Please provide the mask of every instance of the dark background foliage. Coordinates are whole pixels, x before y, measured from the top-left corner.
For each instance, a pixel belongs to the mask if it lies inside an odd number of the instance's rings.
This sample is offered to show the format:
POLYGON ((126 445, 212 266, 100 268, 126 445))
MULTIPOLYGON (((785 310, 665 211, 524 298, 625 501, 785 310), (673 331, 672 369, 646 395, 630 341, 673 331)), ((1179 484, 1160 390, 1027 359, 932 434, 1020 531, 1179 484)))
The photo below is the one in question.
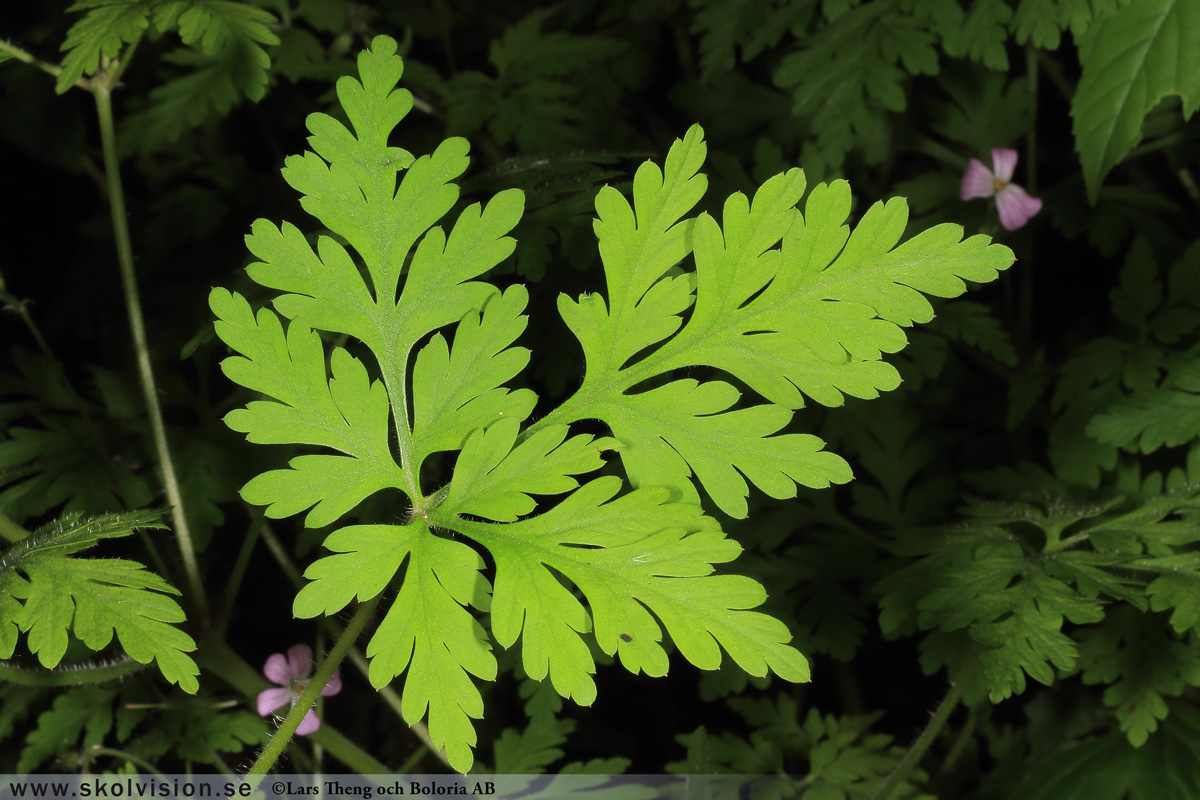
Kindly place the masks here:
MULTIPOLYGON (((951 7, 979 16, 984 3, 849 3, 644 0, 592 3, 256 0, 277 19, 261 101, 213 92, 188 98, 177 81, 199 68, 172 56, 181 46, 172 32, 143 41, 114 101, 139 282, 168 421, 203 544, 202 572, 223 583, 253 517, 235 492, 251 476, 283 458, 282 448, 251 448, 220 423, 223 413, 245 401, 216 368, 225 347, 212 336, 207 290, 216 284, 256 293, 239 272, 249 259, 242 240, 252 221, 306 217, 278 172, 285 156, 305 149, 305 115, 334 109, 333 82, 377 33, 400 40, 407 87, 419 102, 399 130, 400 145, 419 155, 450 134, 468 137, 474 161, 463 186, 463 206, 510 185, 526 189, 527 215, 515 233, 521 245, 495 279, 528 283, 533 310, 602 284, 591 225, 594 191, 606 183, 625 189, 639 162, 660 158, 693 121, 703 125, 709 145, 707 210, 790 165, 805 166, 810 184, 845 176, 855 189, 858 216, 875 200, 907 195, 913 232, 946 220, 995 236, 1013 249, 1019 261, 998 283, 941 306, 934 324, 911 331, 911 347, 895 359, 906 383, 889 397, 803 411, 796 428, 817 432, 854 465, 856 482, 779 504, 759 498, 747 522, 724 521, 747 550, 738 567, 768 585, 770 610, 786 621, 813 662, 813 683, 795 687, 701 674, 677 658, 667 679, 652 680, 603 666, 597 703, 560 714, 576 722, 562 761, 624 756, 632 772, 657 772, 689 755, 684 739, 699 728, 739 738, 762 759, 737 762, 733 745, 710 745, 714 761, 752 771, 814 769, 801 726, 811 708, 844 718, 876 713, 871 729, 906 745, 923 727, 967 648, 965 633, 922 633, 915 617, 881 632, 879 604, 889 578, 929 554, 918 534, 929 526, 979 518, 959 511, 976 500, 1100 503, 1120 496, 1128 508, 1197 479, 1189 437, 1146 456, 1085 437, 1087 422, 1128 394, 1163 383, 1197 338, 1194 311, 1153 357, 1143 352, 1169 264, 1196 262, 1197 196, 1181 176, 1196 168, 1198 129, 1171 97, 1149 114, 1139 150, 1109 176, 1096 205, 1088 204, 1072 134, 1070 104, 1081 73, 1075 39, 1053 5, 1040 27, 1020 15, 978 29, 945 21, 951 7), (1015 233, 1000 228, 991 203, 958 200, 958 181, 968 161, 1002 145, 1022 152, 1016 180, 1046 202, 1041 214, 1015 233), (1097 342, 1129 342, 1120 365, 1097 342), (768 701, 797 708, 753 713, 744 704, 768 701), (1090 351, 1111 369, 1077 360, 1090 351)), ((24 474, 0 472, 0 510, 30 529, 68 507, 95 513, 163 502, 152 468, 116 263, 92 98, 84 91, 53 92, 53 78, 12 61, 0 66, 0 160, 5 198, 0 273, 10 296, 23 302, 103 428, 102 440, 42 464, 64 476, 35 497, 13 495, 24 474)), ((928 789, 940 796, 1007 796, 1066 743, 1086 747, 1119 728, 1104 694, 1112 678, 1088 681, 1061 665, 1055 681, 993 704, 974 686, 936 748, 928 789)), ((267 552, 256 550, 229 626, 228 641, 252 665, 311 635, 312 625, 291 621, 292 588, 267 552)), ((386 761, 400 762, 417 744, 357 675, 325 717, 386 761)), ((579 376, 579 355, 553 313, 534 314, 526 340, 537 343, 530 383, 546 403, 559 399, 579 376)), ((63 1, 0 11, 0 36, 51 62, 75 19, 63 1)), ((0 338, 7 346, 4 424, 29 424, 16 400, 39 394, 37 345, 16 313, 0 315, 0 338)), ((527 722, 513 660, 488 689, 479 757, 494 764, 489 742, 527 722)), ((316 538, 290 519, 275 526, 301 566, 314 559, 316 538)), ((1196 676, 1183 668, 1170 720, 1194 720, 1196 676)), ((0 736, 30 729, 52 698, 45 694, 0 728, 0 736)), ((842 754, 887 752, 858 735, 840 745, 842 754)), ((1161 304, 1192 308, 1177 280, 1161 304)), ((377 499, 362 517, 403 515, 377 499)), ((1164 637, 1195 644, 1195 634, 1162 626, 1164 637)), ((170 578, 181 568, 162 547, 170 578)))

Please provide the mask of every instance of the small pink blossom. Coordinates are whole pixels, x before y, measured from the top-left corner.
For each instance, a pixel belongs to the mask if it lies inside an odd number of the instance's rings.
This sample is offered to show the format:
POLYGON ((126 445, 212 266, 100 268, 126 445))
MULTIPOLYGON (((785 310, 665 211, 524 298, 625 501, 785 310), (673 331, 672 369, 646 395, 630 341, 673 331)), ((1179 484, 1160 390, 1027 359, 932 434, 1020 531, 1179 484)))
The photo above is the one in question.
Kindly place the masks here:
MULTIPOLYGON (((304 644, 298 644, 289 648, 286 655, 278 653, 270 655, 263 668, 264 675, 279 686, 262 691, 257 698, 257 709, 260 716, 267 716, 286 706, 293 708, 310 681, 313 666, 312 649, 304 644)), ((306 735, 319 730, 320 721, 311 708, 297 727, 296 734, 306 735)), ((340 692, 342 685, 339 668, 333 675, 321 691, 321 696, 331 696, 340 692)))
POLYGON ((995 147, 992 151, 993 169, 989 170, 977 159, 971 159, 961 180, 960 197, 963 201, 978 198, 995 197, 1001 223, 1008 231, 1016 230, 1024 225, 1042 209, 1042 201, 1029 195, 1023 188, 1010 182, 1019 157, 1015 150, 995 147))

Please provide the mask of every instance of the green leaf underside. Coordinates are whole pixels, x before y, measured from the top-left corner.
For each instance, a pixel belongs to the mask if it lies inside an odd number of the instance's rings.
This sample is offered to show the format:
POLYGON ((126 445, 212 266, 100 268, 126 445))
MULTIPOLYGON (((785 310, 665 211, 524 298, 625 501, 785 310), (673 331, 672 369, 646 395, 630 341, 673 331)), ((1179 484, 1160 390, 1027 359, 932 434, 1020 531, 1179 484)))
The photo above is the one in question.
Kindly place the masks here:
POLYGON ((898 246, 908 210, 899 198, 870 208, 852 234, 845 222, 851 207, 849 186, 843 181, 815 186, 801 215, 795 208, 806 187, 802 171, 796 169, 767 180, 751 201, 739 193, 726 200, 721 228, 708 214, 680 222, 702 194, 704 176, 696 174, 705 150, 697 127, 668 156, 665 172, 649 161, 636 172, 633 205, 608 187, 598 194, 596 231, 609 289, 608 301, 597 295, 558 299, 560 313, 583 347, 588 370, 567 422, 595 417, 609 424, 622 446, 621 459, 635 485, 666 485, 692 503, 698 498, 689 471, 724 512, 744 518, 748 488, 735 469, 768 494, 779 499, 794 496, 796 484, 819 488, 851 479, 849 466, 814 437, 772 436, 809 397, 827 406, 842 405, 845 394, 868 399, 899 385, 899 374, 880 358, 906 346, 902 327, 932 319, 934 309, 922 294, 953 298, 966 290, 965 280, 988 282, 1013 262, 1012 252, 980 235, 963 240, 960 226, 939 225, 898 246), (729 372, 774 404, 728 410, 739 398, 730 384, 681 382, 640 394, 630 393, 639 383, 670 371, 703 364, 729 372), (696 279, 671 270, 688 252, 694 246, 696 279), (686 325, 679 315, 695 304, 686 325), (665 425, 666 409, 676 418, 665 425))
POLYGON ((173 625, 185 621, 183 610, 171 596, 180 594, 174 587, 136 562, 120 559, 76 558, 72 556, 106 538, 128 536, 137 528, 163 528, 155 511, 107 515, 83 521, 80 514, 69 514, 5 550, 0 562, 0 658, 12 657, 19 633, 25 633, 27 645, 46 669, 58 666, 66 652, 70 631, 90 649, 101 650, 112 642, 114 633, 125 652, 142 665, 155 661, 164 677, 192 694, 198 690, 198 667, 186 653, 197 648, 191 637, 173 625))
POLYGON ((324 544, 334 553, 311 564, 293 610, 298 617, 331 614, 398 584, 398 594, 368 644, 371 684, 382 687, 407 670, 401 707, 409 723, 428 715, 430 735, 456 769, 469 769, 482 700, 473 679, 493 680, 498 666, 478 614, 490 614, 491 635, 505 648, 520 640, 525 673, 582 704, 596 698, 590 637, 633 672, 666 673, 665 631, 686 659, 707 670, 720 666, 722 648, 749 673, 805 681, 809 671, 784 624, 758 611, 766 592, 750 578, 713 573, 741 551, 702 510, 691 475, 723 511, 745 516, 749 481, 776 498, 851 478, 849 467, 813 435, 784 432, 804 393, 833 406, 847 393, 869 397, 899 382, 881 356, 905 346, 901 327, 933 316, 921 292, 951 297, 965 290, 964 280, 990 280, 1012 261, 1009 251, 945 225, 894 249, 907 218, 901 200, 871 210, 853 237, 843 223, 850 209, 846 184, 814 189, 805 221, 794 208, 805 186, 798 169, 769 180, 750 203, 739 194, 728 200, 723 229, 711 218, 683 219, 705 192, 703 134, 697 126, 671 148, 663 170, 648 162, 635 175, 633 207, 613 188, 600 190, 596 228, 607 280, 607 299, 559 300, 563 316, 583 344, 588 365, 582 388, 562 408, 523 429, 537 399, 531 391, 505 387, 529 364, 529 351, 515 344, 525 330, 528 293, 519 285, 501 291, 477 279, 510 255, 524 197, 512 189, 465 208, 446 230, 438 224, 459 200, 454 180, 467 169, 467 142, 451 138, 421 158, 387 143, 392 130, 413 105, 410 93, 395 88, 403 70, 394 41, 380 36, 359 58, 360 79, 341 78, 337 92, 353 130, 321 113, 308 119, 310 152, 287 159, 284 176, 308 211, 337 236, 309 239, 294 225, 256 221, 246 244, 259 260, 247 269, 252 280, 283 293, 257 315, 242 297, 217 288, 210 297, 219 335, 236 353, 221 365, 230 379, 267 396, 229 414, 225 421, 255 443, 301 444, 335 453, 305 454, 250 481, 242 495, 277 517, 307 511, 307 526, 334 525, 370 494, 392 488, 406 495, 412 510, 402 525, 352 525, 330 532, 324 544), (769 401, 742 407, 738 388, 721 381, 678 380, 636 393, 638 383, 693 364, 725 368, 769 401), (420 484, 421 467, 432 454, 459 450, 451 483, 432 494, 420 484), (603 467, 606 450, 615 451, 637 488, 623 494, 621 478, 579 479, 603 467), (327 348, 317 331, 352 336, 375 356, 369 365, 342 347, 327 348), (572 433, 569 425, 588 418, 607 422, 614 438, 572 433), (495 587, 483 576, 484 559, 466 540, 485 548, 495 563, 495 587), (537 514, 543 497, 564 496, 552 510, 537 514), (695 274, 679 267, 695 247, 695 274), (798 326, 789 320, 806 313, 814 322, 798 326))
POLYGON ((656 676, 667 672, 667 656, 662 647, 662 623, 683 655, 701 669, 715 669, 721 664, 720 643, 749 674, 765 675, 768 669, 790 681, 808 680, 806 661, 785 643, 792 638, 781 622, 752 610, 766 600, 761 584, 736 575, 713 575, 713 564, 732 561, 742 549, 694 506, 668 502, 666 489, 641 489, 614 499, 622 482, 611 475, 591 481, 547 513, 503 526, 450 519, 438 520, 486 546, 496 558, 497 575, 492 607, 492 631, 498 642, 507 648, 521 636, 525 671, 537 681, 549 674, 559 693, 589 705, 595 696, 593 660, 581 635, 593 630, 602 651, 618 655, 627 669, 656 676), (558 579, 559 574, 575 585, 589 603, 590 615, 558 579))
POLYGON ((232 411, 224 419, 231 428, 246 433, 249 441, 268 444, 299 443, 329 447, 345 455, 303 455, 292 460, 289 469, 271 471, 256 477, 242 489, 245 500, 266 506, 269 517, 286 517, 316 505, 306 521, 309 526, 329 525, 371 494, 387 487, 402 487, 400 470, 391 454, 389 442, 390 404, 381 381, 369 381, 365 366, 342 348, 335 348, 330 361, 332 380, 326 374, 325 351, 318 334, 296 320, 284 331, 277 315, 263 308, 256 317, 243 297, 215 288, 209 305, 217 315, 217 334, 244 357, 225 359, 221 368, 233 381, 276 398, 281 402, 253 401, 245 408, 232 411))
POLYGON ((432 535, 425 525, 363 525, 346 527, 328 536, 324 546, 340 555, 323 558, 309 567, 304 576, 312 581, 295 597, 294 614, 306 618, 335 613, 357 596, 361 601, 376 596, 404 565, 400 592, 367 646, 372 686, 380 688, 408 669, 402 699, 402 714, 410 724, 420 721, 428 710, 430 735, 458 769, 470 765, 476 737, 471 719, 483 718, 483 699, 469 676, 494 681, 498 670, 485 629, 463 606, 470 605, 485 613, 491 605, 491 588, 482 574, 483 559, 464 543, 432 535))

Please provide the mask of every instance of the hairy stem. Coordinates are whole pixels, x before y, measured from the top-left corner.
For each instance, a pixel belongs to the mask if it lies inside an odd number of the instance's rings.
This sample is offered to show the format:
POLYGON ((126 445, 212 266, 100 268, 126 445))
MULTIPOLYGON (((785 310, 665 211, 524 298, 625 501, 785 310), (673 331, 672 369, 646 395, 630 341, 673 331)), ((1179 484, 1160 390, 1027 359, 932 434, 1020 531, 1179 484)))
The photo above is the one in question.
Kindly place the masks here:
POLYGON ((43 687, 58 686, 73 686, 103 682, 118 679, 148 667, 126 656, 125 658, 102 664, 89 663, 60 665, 55 670, 47 670, 19 667, 8 661, 0 661, 0 679, 22 685, 43 687))
POLYGON ((904 781, 926 752, 960 701, 966 683, 978 666, 978 657, 972 652, 925 728, 921 733, 889 776, 872 797, 872 800, 885 800, 900 783, 904 781))
POLYGON ((179 484, 165 430, 165 426, 151 363, 147 336, 140 301, 117 153, 111 101, 111 86, 102 82, 95 85, 92 90, 97 105, 106 176, 120 271, 138 366, 140 381, 175 531, 179 544, 192 602, 202 626, 209 626, 209 611, 179 484))
MULTIPOLYGON (((380 600, 380 596, 361 604, 332 650, 316 670, 307 686, 248 772, 248 776, 265 776, 285 749, 292 736, 365 626, 380 600)), ((261 779, 250 781, 252 787, 257 787, 261 779)))
MULTIPOLYGON (((235 688, 247 698, 254 698, 261 691, 271 686, 262 673, 250 666, 216 635, 212 634, 209 638, 201 642, 197 654, 197 661, 203 670, 217 676, 235 688)), ((387 774, 388 768, 329 724, 323 724, 319 729, 308 737, 310 741, 320 744, 328 753, 356 772, 363 774, 387 774)))
MULTIPOLYGON (((0 52, 7 53, 14 58, 30 65, 34 66, 51 75, 57 77, 62 71, 61 67, 41 60, 24 50, 4 41, 0 41, 0 52)), ((76 84, 82 88, 88 88, 81 78, 76 84)))

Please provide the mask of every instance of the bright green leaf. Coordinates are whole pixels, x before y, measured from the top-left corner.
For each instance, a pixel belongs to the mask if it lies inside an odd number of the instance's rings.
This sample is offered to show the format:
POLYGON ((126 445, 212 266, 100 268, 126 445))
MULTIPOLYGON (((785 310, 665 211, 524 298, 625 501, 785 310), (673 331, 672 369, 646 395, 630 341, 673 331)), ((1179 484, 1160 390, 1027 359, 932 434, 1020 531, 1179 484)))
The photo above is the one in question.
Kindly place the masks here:
POLYGON ((154 660, 165 678, 191 693, 196 693, 198 668, 186 652, 196 649, 193 639, 173 625, 186 619, 181 607, 169 595, 178 595, 178 590, 140 564, 122 559, 77 558, 72 556, 104 539, 131 535, 136 528, 163 528, 155 512, 133 512, 81 521, 80 514, 69 514, 6 549, 0 559, 0 608, 5 612, 0 630, 0 657, 11 657, 16 640, 16 629, 27 634, 27 645, 45 668, 56 668, 67 650, 69 630, 93 651, 108 647, 115 633, 123 650, 133 659, 145 665, 154 660))
POLYGON ((752 610, 766 598, 760 584, 740 576, 712 575, 713 564, 733 560, 740 549, 695 507, 667 502, 663 489, 644 489, 613 499, 621 483, 613 476, 588 483, 547 513, 504 526, 458 520, 443 522, 488 547, 496 559, 496 585, 492 611, 492 632, 504 647, 522 637, 525 673, 537 681, 549 674, 559 692, 587 705, 595 697, 593 660, 581 635, 593 629, 603 652, 617 655, 628 669, 658 676, 667 672, 667 656, 662 644, 663 625, 684 657, 704 670, 720 666, 722 646, 749 674, 762 676, 769 670, 790 681, 808 680, 806 661, 785 644, 791 636, 780 622, 752 610), (590 615, 554 575, 560 574, 577 586, 590 606, 590 615))
POLYGON ((62 72, 57 76, 56 93, 61 94, 67 91, 78 79, 99 69, 102 58, 113 59, 120 55, 124 45, 139 39, 149 27, 149 17, 156 0, 83 0, 68 7, 67 12, 87 11, 86 15, 71 27, 61 48, 66 54, 62 62, 62 72))
POLYGON ((597 230, 610 296, 584 295, 575 301, 560 296, 560 313, 583 347, 588 370, 582 387, 555 421, 598 418, 608 423, 622 446, 619 453, 635 485, 665 485, 694 502, 689 470, 726 514, 745 516, 748 487, 739 472, 772 497, 793 497, 796 484, 818 487, 850 480, 850 469, 839 457, 821 451, 823 442, 808 435, 775 436, 807 395, 826 405, 841 405, 846 394, 869 398, 899 385, 898 373, 880 358, 905 346, 904 326, 931 320, 934 310, 922 293, 951 298, 966 290, 964 280, 989 281, 1012 262, 1012 252, 978 236, 961 241, 961 227, 943 224, 897 246, 908 214, 902 199, 872 206, 853 233, 844 223, 850 211, 850 190, 844 181, 814 188, 802 216, 793 208, 805 189, 803 173, 795 169, 767 180, 750 201, 739 193, 726 200, 721 226, 705 213, 693 222, 679 219, 695 204, 703 187, 696 172, 705 152, 698 127, 673 147, 664 172, 647 163, 635 177, 633 206, 614 190, 602 190, 597 199, 597 230), (679 381, 637 395, 630 390, 661 373, 700 365, 712 366, 731 373, 775 404, 730 410, 740 395, 730 383, 679 381), (691 244, 696 253, 695 305, 685 326, 680 316, 691 304, 691 276, 673 270, 691 244))
MULTIPOLYGON (((395 524, 354 525, 331 532, 324 541, 331 554, 311 564, 292 610, 301 618, 333 613, 395 587, 395 600, 367 644, 371 683, 380 688, 403 674, 402 714, 412 724, 427 716, 430 735, 456 769, 469 770, 483 703, 474 679, 493 680, 498 672, 482 613, 502 647, 520 644, 524 673, 585 705, 596 697, 594 645, 632 670, 660 676, 668 670, 667 636, 686 660, 704 669, 718 669, 724 653, 751 675, 807 681, 808 668, 785 625, 759 611, 766 590, 751 578, 713 572, 741 550, 700 508, 690 476, 725 510, 745 515, 749 481, 773 497, 850 478, 849 467, 811 434, 784 432, 805 392, 835 406, 846 392, 869 397, 896 384, 895 371, 878 360, 906 344, 901 328, 933 316, 923 293, 954 297, 971 281, 989 281, 1012 261, 1010 252, 945 225, 896 247, 908 217, 901 201, 873 208, 853 235, 843 224, 851 206, 845 184, 814 190, 805 221, 795 208, 805 186, 798 169, 768 179, 753 198, 730 197, 722 220, 686 218, 703 196, 705 147, 699 126, 671 148, 663 168, 649 161, 636 172, 632 205, 613 187, 598 192, 596 232, 607 279, 605 294, 559 300, 562 315, 584 346, 588 369, 578 394, 522 430, 536 400, 531 391, 506 388, 530 361, 527 349, 515 345, 525 329, 526 289, 512 285, 502 292, 479 278, 511 256, 524 197, 513 189, 465 208, 451 226, 438 225, 459 199, 455 181, 468 166, 466 141, 451 138, 420 158, 389 143, 392 131, 412 106, 411 94, 395 87, 404 70, 393 40, 379 36, 358 60, 359 78, 341 78, 337 93, 351 127, 320 113, 308 118, 310 152, 287 159, 283 177, 301 193, 301 205, 334 234, 311 241, 294 225, 257 221, 246 243, 259 260, 247 270, 254 281, 278 291, 273 310, 252 311, 247 300, 218 288, 210 296, 218 334, 235 353, 222 364, 230 379, 265 396, 225 417, 253 442, 303 444, 321 449, 249 481, 242 494, 275 516, 309 511, 308 525, 332 524, 378 489, 396 488, 411 504, 395 524), (661 380, 665 374, 697 365, 723 367, 771 402, 739 406, 739 391, 726 381, 661 380), (605 450, 615 452, 640 488, 624 493, 622 478, 579 479, 603 467, 605 450), (422 485, 439 474, 431 454, 458 450, 453 478, 440 488, 422 485), (572 433, 570 425, 590 418, 608 424, 614 437, 572 433), (486 561, 474 545, 487 550, 495 570, 495 590, 483 573, 486 561), (321 333, 357 340, 331 349, 321 333), (542 498, 564 495, 549 511, 538 512, 542 498)), ((524 53, 506 49, 497 58, 507 73, 519 71, 524 53)))

